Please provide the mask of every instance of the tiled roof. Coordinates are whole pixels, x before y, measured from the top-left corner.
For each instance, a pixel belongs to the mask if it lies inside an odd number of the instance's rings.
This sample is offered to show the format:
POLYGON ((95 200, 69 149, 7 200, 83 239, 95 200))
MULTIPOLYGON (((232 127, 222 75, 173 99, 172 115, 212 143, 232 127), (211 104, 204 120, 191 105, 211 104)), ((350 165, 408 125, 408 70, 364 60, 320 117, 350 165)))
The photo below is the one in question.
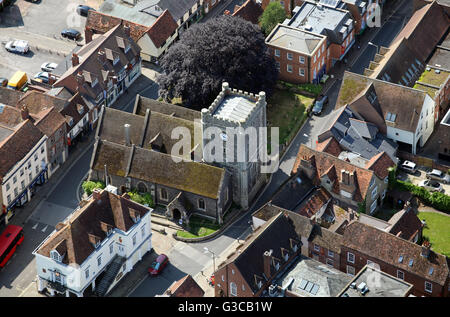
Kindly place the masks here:
POLYGON ((298 211, 299 214, 307 217, 310 218, 319 211, 322 207, 328 203, 332 197, 324 188, 320 187, 320 188, 314 191, 311 196, 309 196, 307 200, 302 205, 298 211))
POLYGON ((171 14, 168 10, 165 10, 158 18, 150 28, 147 32, 155 45, 158 48, 162 47, 163 45, 170 36, 175 33, 179 25, 175 21, 171 14))
POLYGON ((388 232, 394 235, 397 235, 402 238, 406 240, 411 240, 420 230, 424 226, 420 220, 414 212, 413 208, 405 208, 392 216, 388 222, 392 225, 388 231, 388 232))
POLYGON ((339 144, 334 137, 330 137, 324 141, 317 144, 316 149, 317 151, 321 152, 325 152, 337 157, 338 157, 342 150, 339 144))
POLYGON ((192 277, 192 276, 188 274, 180 280, 173 282, 171 286, 166 291, 167 295, 174 297, 203 297, 204 291, 196 282, 192 277))
POLYGON ((2 177, 18 162, 24 158, 39 141, 44 136, 40 130, 34 126, 34 125, 30 120, 26 120, 15 128, 15 132, 10 135, 0 143, 0 177, 2 177))
POLYGON ((245 3, 240 6, 237 10, 235 8, 234 14, 233 12, 232 16, 237 16, 242 18, 254 24, 258 24, 258 20, 261 15, 262 15, 263 11, 262 7, 258 4, 257 4, 255 0, 247 0, 245 3))
POLYGON ((356 221, 348 225, 343 235, 343 246, 357 251, 384 262, 392 265, 397 268, 417 275, 427 280, 432 281, 440 285, 444 285, 450 273, 448 264, 445 256, 431 251, 428 258, 421 255, 422 248, 421 246, 375 228, 356 221), (410 260, 413 260, 412 266, 409 266, 410 260), (433 268, 433 274, 429 274, 431 268, 433 268), (402 256, 402 263, 398 262, 402 256))
POLYGON ((0 87, 0 104, 8 105, 12 106, 16 105, 16 104, 24 94, 23 92, 16 90, 11 89, 4 87, 0 87))
POLYGON ((297 173, 302 159, 309 161, 314 158, 315 173, 314 178, 319 179, 324 175, 329 172, 330 168, 334 167, 335 171, 334 176, 330 181, 334 181, 335 191, 339 193, 341 178, 342 176, 340 172, 341 170, 345 170, 351 173, 354 173, 356 177, 356 190, 353 199, 359 202, 363 201, 367 194, 370 182, 373 176, 373 172, 359 167, 350 163, 339 159, 327 153, 315 151, 302 144, 298 152, 292 171, 295 175, 297 173))
POLYGON ((37 251, 37 253, 50 258, 50 253, 53 249, 61 247, 61 243, 65 241, 66 256, 62 259, 64 264, 76 264, 80 265, 85 261, 87 257, 93 253, 95 249, 89 239, 89 233, 98 236, 102 242, 107 236, 106 232, 102 230, 101 222, 105 223, 126 233, 134 224, 131 215, 137 212, 142 217, 151 210, 126 198, 102 190, 99 200, 95 200, 93 195, 90 201, 78 210, 76 210, 69 220, 61 228, 51 235, 37 251))
POLYGON ((388 168, 395 166, 395 164, 389 156, 384 152, 381 153, 373 157, 367 164, 365 168, 371 170, 373 170, 377 176, 381 179, 385 179, 388 175, 389 173, 388 168))
POLYGON ((225 169, 216 167, 209 165, 188 160, 179 162, 175 162, 172 156, 167 154, 162 153, 137 147, 129 147, 119 144, 106 141, 97 141, 92 161, 91 169, 103 172, 106 164, 108 173, 123 177, 130 177, 188 192, 213 199, 217 199, 222 185, 225 173, 225 169), (130 155, 132 155, 131 165, 129 167, 129 172, 127 172, 130 155))

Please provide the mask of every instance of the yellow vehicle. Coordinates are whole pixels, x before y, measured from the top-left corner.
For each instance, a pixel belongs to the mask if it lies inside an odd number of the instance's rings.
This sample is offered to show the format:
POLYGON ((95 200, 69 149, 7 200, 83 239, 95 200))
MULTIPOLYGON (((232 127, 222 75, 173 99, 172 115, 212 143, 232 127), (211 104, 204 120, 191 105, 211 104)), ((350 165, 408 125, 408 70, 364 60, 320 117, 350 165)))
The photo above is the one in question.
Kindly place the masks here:
POLYGON ((27 82, 28 80, 26 73, 22 71, 17 71, 12 77, 9 81, 8 84, 7 88, 13 89, 16 90, 21 90, 27 82))

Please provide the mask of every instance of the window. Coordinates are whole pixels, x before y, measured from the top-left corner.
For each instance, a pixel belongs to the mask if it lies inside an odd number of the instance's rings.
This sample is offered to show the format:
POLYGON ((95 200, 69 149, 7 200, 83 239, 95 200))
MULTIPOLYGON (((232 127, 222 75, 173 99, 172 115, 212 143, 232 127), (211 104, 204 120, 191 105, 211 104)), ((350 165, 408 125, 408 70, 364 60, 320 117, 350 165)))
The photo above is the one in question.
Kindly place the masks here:
POLYGON ((21 181, 21 189, 24 190, 25 189, 25 185, 24 181, 21 181))
POLYGON ((347 274, 353 276, 355 275, 355 268, 352 266, 347 265, 347 274))
POLYGON ((316 60, 316 55, 314 55, 313 63, 314 62, 315 64, 316 60))
POLYGON ((299 75, 304 77, 305 75, 305 70, 301 68, 299 70, 299 75))
POLYGON ((133 239, 132 237, 133 245, 134 247, 136 245, 136 241, 137 237, 136 235, 138 234, 134 234, 133 239))
POLYGON ((38 159, 38 157, 37 152, 34 156, 34 161, 37 161, 38 159))
POLYGON ((41 151, 40 151, 42 155, 44 152, 44 147, 41 147, 41 151))
POLYGON ((224 281, 224 275, 222 275, 221 278, 224 283, 225 279, 224 281))
POLYGON ((100 267, 102 262, 102 258, 101 257, 103 256, 100 255, 97 259, 98 266, 100 267))
POLYGON ((234 276, 235 272, 234 269, 232 269, 232 273, 234 276))
POLYGON ((326 264, 332 267, 334 267, 334 261, 328 258, 326 260, 326 264))
POLYGON ((370 182, 369 188, 370 188, 375 184, 375 180, 373 177, 370 182))
POLYGON ((377 206, 377 200, 375 200, 371 205, 370 209, 370 213, 373 213, 377 206))
POLYGON ((299 58, 299 62, 303 64, 305 63, 305 57, 301 56, 299 58))
POLYGON ((7 200, 9 205, 11 202, 11 195, 7 195, 7 200))
POLYGON ((85 278, 88 279, 89 277, 89 269, 88 267, 85 271, 85 278))
POLYGON ((114 243, 111 243, 109 247, 110 253, 111 255, 113 253, 114 247, 114 243))
POLYGON ((40 173, 39 172, 39 165, 36 165, 36 174, 40 173))
POLYGON ((8 191, 10 188, 10 186, 8 182, 6 185, 6 190, 8 191))
POLYGON ((275 56, 280 57, 280 50, 276 49, 275 50, 275 56))
POLYGON ((378 187, 375 187, 372 192, 372 200, 375 199, 378 193, 378 187))
POLYGON ((243 283, 242 286, 242 291, 245 291, 245 287, 243 283))
POLYGON ((328 256, 330 257, 334 257, 334 252, 329 250, 328 251, 328 256))
POLYGON ((21 169, 20 172, 20 176, 23 176, 24 174, 24 169, 21 169))
POLYGON ((14 185, 17 181, 17 179, 15 175, 13 178, 13 183, 14 185))
POLYGON ((293 66, 288 64, 287 67, 287 71, 291 73, 292 73, 293 68, 291 67, 293 66))
POLYGON ((320 251, 320 246, 315 244, 314 245, 314 250, 316 251, 320 251))
POLYGON ((18 194, 18 189, 16 188, 14 188, 14 195, 17 196, 18 194))
POLYGON ((387 176, 384 180, 384 184, 385 182, 387 185, 388 181, 388 177, 387 176))
POLYGON ((291 53, 287 53, 287 58, 288 60, 292 60, 293 58, 293 54, 291 53))
POLYGON ((279 72, 280 68, 280 63, 276 61, 275 63, 276 65, 277 70, 278 69, 279 72))
POLYGON ((52 250, 50 253, 52 259, 58 262, 62 261, 61 260, 61 258, 59 254, 56 250, 52 250))
POLYGON ((230 294, 233 296, 237 296, 237 287, 236 283, 232 282, 230 284, 230 294))
POLYGON ((163 200, 167 201, 168 199, 167 190, 165 188, 161 188, 160 191, 160 198, 163 200))
POLYGON ((198 202, 198 208, 202 210, 205 210, 205 201, 203 199, 199 199, 198 202))
POLYGON ((432 293, 432 284, 430 282, 426 281, 425 282, 425 291, 431 293, 432 293))
POLYGON ((400 278, 398 279, 404 280, 404 272, 399 270, 397 270, 397 278, 400 278))
POLYGON ((350 263, 354 263, 354 254, 353 254, 349 252, 347 254, 347 261, 350 263))
POLYGON ((141 235, 143 239, 145 236, 145 230, 146 232, 145 227, 144 225, 141 229, 141 235))

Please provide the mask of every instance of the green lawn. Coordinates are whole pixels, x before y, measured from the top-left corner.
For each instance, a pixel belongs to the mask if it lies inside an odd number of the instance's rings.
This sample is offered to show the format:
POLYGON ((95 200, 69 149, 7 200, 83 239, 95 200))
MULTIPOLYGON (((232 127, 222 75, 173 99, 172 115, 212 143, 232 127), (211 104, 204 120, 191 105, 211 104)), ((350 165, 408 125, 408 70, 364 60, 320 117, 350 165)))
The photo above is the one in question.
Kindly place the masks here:
MULTIPOLYGON (((314 99, 309 97, 294 93, 287 90, 283 90, 275 89, 274 93, 268 101, 267 110, 267 119, 269 123, 268 127, 279 127, 279 145, 283 144, 291 139, 299 129, 306 118, 306 109, 313 103, 314 99)), ((270 129, 268 132, 268 138, 270 141, 270 129)))
POLYGON ((432 249, 437 252, 450 257, 450 216, 448 216, 432 212, 419 212, 418 216, 420 220, 425 220, 427 224, 423 231, 423 236, 428 238, 432 246, 432 249))
POLYGON ((211 234, 218 230, 220 227, 219 225, 211 221, 194 215, 190 218, 189 222, 189 226, 186 231, 182 230, 177 231, 177 236, 185 238, 196 238, 206 236, 211 234))

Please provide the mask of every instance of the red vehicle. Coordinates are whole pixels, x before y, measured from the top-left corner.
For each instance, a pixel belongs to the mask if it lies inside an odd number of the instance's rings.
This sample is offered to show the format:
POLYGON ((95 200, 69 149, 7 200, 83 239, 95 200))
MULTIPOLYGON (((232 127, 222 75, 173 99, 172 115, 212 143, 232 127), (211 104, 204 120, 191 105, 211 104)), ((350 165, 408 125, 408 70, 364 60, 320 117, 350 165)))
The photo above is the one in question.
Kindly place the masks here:
POLYGON ((157 257, 156 261, 153 262, 148 270, 149 274, 153 276, 155 276, 161 273, 164 268, 168 263, 169 261, 168 257, 164 254, 162 254, 157 257))
POLYGON ((8 225, 5 229, 0 236, 0 267, 4 267, 5 265, 12 256, 16 250, 16 247, 22 243, 24 238, 23 233, 23 228, 19 226, 12 225, 8 225))

